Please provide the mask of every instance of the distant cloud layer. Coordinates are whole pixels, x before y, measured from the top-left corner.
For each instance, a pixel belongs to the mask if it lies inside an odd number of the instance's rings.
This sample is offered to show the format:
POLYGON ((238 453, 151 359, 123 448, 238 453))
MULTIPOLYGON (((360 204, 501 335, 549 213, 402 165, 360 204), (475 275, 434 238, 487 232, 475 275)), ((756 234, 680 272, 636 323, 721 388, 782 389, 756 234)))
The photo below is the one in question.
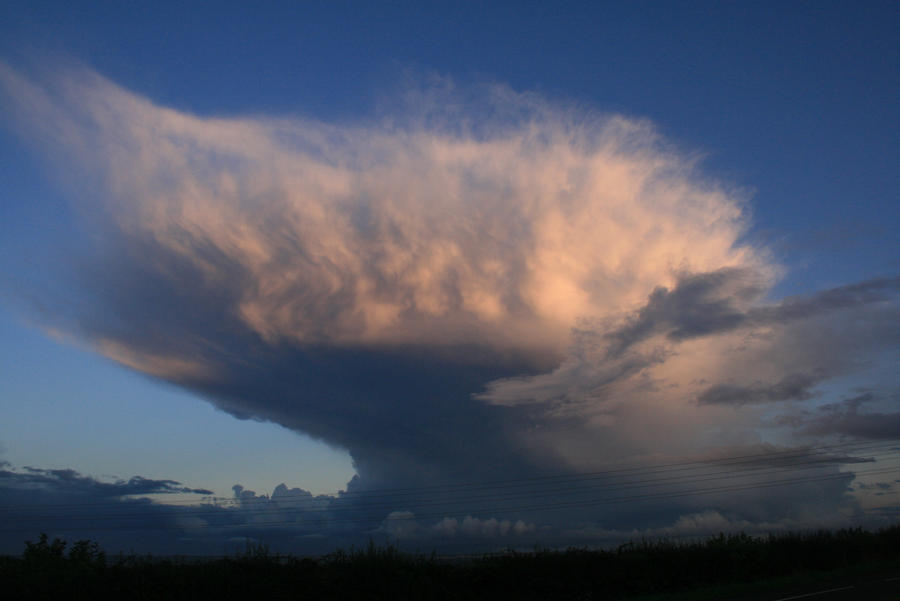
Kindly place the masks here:
MULTIPOLYGON (((870 280, 779 302, 766 298, 782 270, 748 240, 743 198, 699 173, 692 158, 666 144, 647 122, 557 106, 498 86, 463 97, 446 84, 407 93, 400 111, 376 121, 336 125, 301 119, 202 117, 159 106, 83 68, 28 75, 0 62, 0 96, 15 128, 82 182, 76 201, 92 218, 101 246, 83 257, 74 284, 79 302, 54 306, 52 326, 132 369, 184 386, 238 417, 271 420, 348 449, 359 471, 350 491, 593 469, 603 463, 689 456, 759 444, 764 430, 814 441, 832 434, 885 438, 868 414, 851 409, 774 421, 765 415, 773 405, 793 406, 821 398, 828 383, 877 368, 900 348, 899 279, 870 280)), ((534 534, 541 519, 594 525, 598 531, 704 523, 793 520, 854 505, 844 479, 772 491, 750 508, 751 490, 713 501, 654 501, 641 510, 596 506, 551 519, 533 511, 451 517, 424 525, 399 502, 370 527, 417 537, 463 533, 534 534)), ((898 414, 885 408, 878 423, 893 424, 898 414)), ((873 385, 896 391, 894 375, 873 385)))

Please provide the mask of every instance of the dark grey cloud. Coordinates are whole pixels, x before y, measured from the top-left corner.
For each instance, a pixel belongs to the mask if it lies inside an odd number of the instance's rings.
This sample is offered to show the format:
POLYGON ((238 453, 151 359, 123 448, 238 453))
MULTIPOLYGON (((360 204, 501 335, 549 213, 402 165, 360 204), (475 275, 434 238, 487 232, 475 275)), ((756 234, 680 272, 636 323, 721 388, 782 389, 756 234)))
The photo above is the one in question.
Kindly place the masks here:
POLYGON ((877 482, 872 484, 862 483, 858 483, 856 486, 857 489, 864 490, 889 491, 893 489, 893 483, 887 482, 877 482))
POLYGON ((785 324, 798 320, 815 318, 827 313, 891 300, 900 289, 900 277, 874 279, 826 290, 810 295, 791 297, 771 305, 753 306, 767 291, 767 286, 760 274, 748 269, 726 268, 714 272, 682 275, 673 289, 658 287, 650 296, 646 304, 623 326, 606 335, 612 342, 609 353, 615 355, 652 336, 662 334, 671 340, 677 341, 729 332, 742 328, 750 328, 785 324))
POLYGON ((127 480, 104 481, 67 469, 48 470, 31 468, 13 469, 7 464, 6 469, 0 470, 0 553, 19 553, 22 549, 22 541, 36 536, 40 531, 69 540, 88 538, 101 541, 109 552, 136 550, 150 552, 171 552, 178 549, 190 550, 190 546, 176 544, 183 531, 181 526, 186 508, 166 505, 151 501, 144 495, 213 494, 207 489, 185 486, 176 481, 133 477, 127 480))
POLYGON ((618 354, 636 343, 658 334, 664 334, 669 338, 676 341, 728 331, 747 325, 748 319, 747 311, 741 306, 759 298, 767 290, 760 274, 748 269, 726 268, 714 272, 682 275, 673 289, 658 287, 649 297, 646 304, 622 327, 606 335, 614 342, 609 354, 618 354))
POLYGON ((756 324, 784 323, 790 321, 818 316, 824 313, 857 307, 891 300, 900 289, 900 277, 891 277, 887 278, 878 278, 834 288, 811 295, 788 298, 775 305, 756 308, 749 312, 749 320, 756 324))
POLYGON ((722 384, 710 387, 698 396, 698 403, 703 404, 728 405, 741 405, 749 403, 762 403, 793 400, 807 400, 812 398, 816 395, 811 388, 821 381, 821 376, 813 376, 805 374, 791 374, 772 384, 760 384, 745 386, 722 384))
POLYGON ((0 470, 0 485, 8 487, 12 486, 24 489, 33 489, 50 488, 56 491, 64 491, 71 494, 80 494, 98 497, 120 497, 133 495, 188 493, 206 495, 213 495, 213 491, 207 489, 187 487, 176 481, 151 479, 135 476, 127 480, 120 480, 113 482, 103 482, 69 469, 44 469, 25 466, 22 471, 0 470))
POLYGON ((875 458, 866 456, 867 446, 858 447, 834 445, 820 448, 799 446, 786 448, 767 444, 759 444, 736 448, 726 447, 710 454, 704 459, 712 464, 729 466, 737 470, 748 469, 753 470, 761 468, 787 468, 799 466, 817 467, 815 466, 843 465, 875 462, 875 458))
POLYGON ((870 392, 821 409, 816 415, 800 421, 797 425, 802 432, 809 435, 839 435, 878 440, 891 440, 900 438, 900 412, 866 411, 862 410, 863 405, 875 399, 870 392))

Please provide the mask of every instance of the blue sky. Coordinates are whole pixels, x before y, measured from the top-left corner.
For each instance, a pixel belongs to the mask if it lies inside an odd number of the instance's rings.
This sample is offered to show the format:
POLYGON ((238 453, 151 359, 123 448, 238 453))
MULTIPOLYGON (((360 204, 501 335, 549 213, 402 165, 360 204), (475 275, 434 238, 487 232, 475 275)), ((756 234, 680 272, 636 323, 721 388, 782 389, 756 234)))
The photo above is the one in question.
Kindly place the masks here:
MULTIPOLYGON (((900 435, 867 429, 869 422, 897 423, 897 298, 900 155, 900 11, 890 3, 841 4, 597 3, 546 4, 339 3, 189 4, 7 2, 0 15, 3 120, 0 141, 0 458, 18 469, 73 469, 87 476, 173 480, 228 496, 234 483, 267 495, 281 482, 319 494, 337 492, 357 472, 361 491, 590 470, 605 463, 732 453, 761 444, 813 447, 900 435), (660 406, 686 422, 661 435, 660 406)), ((602 534, 701 523, 803 524, 800 514, 744 515, 742 501, 580 517, 602 534)), ((382 521, 379 532, 414 537, 462 536, 424 518, 402 532, 382 521)), ((509 515, 524 536, 540 531, 543 515, 509 515)), ((546 519, 557 541, 573 541, 571 524, 546 519)), ((827 509, 837 515, 850 483, 842 482, 827 509)), ((468 545, 494 516, 475 513, 468 545)), ((857 503, 884 506, 857 490, 857 503)), ((177 544, 160 538, 154 550, 176 549, 177 544)))

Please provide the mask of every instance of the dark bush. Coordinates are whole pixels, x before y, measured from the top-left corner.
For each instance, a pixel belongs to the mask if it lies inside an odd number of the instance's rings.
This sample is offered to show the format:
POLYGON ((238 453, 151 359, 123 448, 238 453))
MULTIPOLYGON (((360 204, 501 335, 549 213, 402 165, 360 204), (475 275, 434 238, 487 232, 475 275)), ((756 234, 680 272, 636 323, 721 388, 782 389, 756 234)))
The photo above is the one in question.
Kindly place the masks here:
POLYGON ((423 600, 514 599, 521 601, 551 599, 617 599, 753 581, 837 569, 874 562, 900 559, 900 525, 872 533, 860 529, 784 534, 758 538, 742 534, 721 534, 703 542, 647 541, 632 542, 612 550, 569 549, 564 551, 509 552, 466 561, 406 553, 392 545, 380 547, 371 542, 363 549, 339 550, 317 559, 273 555, 265 545, 249 546, 244 554, 228 558, 193 561, 123 555, 109 562, 97 543, 80 539, 66 552, 67 542, 41 535, 36 542, 27 542, 21 558, 0 557, 0 578, 10 599, 161 599, 242 599, 253 598, 306 600, 411 599, 423 600))

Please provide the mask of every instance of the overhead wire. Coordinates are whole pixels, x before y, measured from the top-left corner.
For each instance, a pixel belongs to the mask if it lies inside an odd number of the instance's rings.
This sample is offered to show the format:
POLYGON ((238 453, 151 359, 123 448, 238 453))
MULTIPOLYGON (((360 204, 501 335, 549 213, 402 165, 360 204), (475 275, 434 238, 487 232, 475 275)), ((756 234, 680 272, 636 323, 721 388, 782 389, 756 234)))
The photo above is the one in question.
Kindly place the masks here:
MULTIPOLYGON (((394 501, 400 498, 431 492, 449 494, 482 489, 487 490, 522 488, 547 484, 565 484, 592 481, 617 476, 640 475, 692 471, 711 467, 752 465, 762 460, 769 462, 783 462, 785 466, 791 466, 790 460, 819 456, 823 464, 840 464, 859 463, 860 457, 833 457, 827 453, 840 450, 846 453, 876 452, 887 446, 882 454, 891 454, 900 447, 892 448, 898 442, 889 440, 873 442, 851 442, 815 447, 803 447, 779 451, 720 457, 714 457, 662 464, 640 465, 586 472, 580 472, 512 479, 400 488, 386 488, 344 492, 331 497, 336 500, 371 499, 384 498, 394 501)), ((249 498, 204 496, 202 502, 240 505, 248 502, 267 501, 289 501, 293 499, 310 499, 311 495, 304 493, 289 493, 270 497, 262 495, 249 498)), ((41 508, 84 508, 92 506, 107 506, 109 502, 75 503, 41 504, 41 508)), ((170 506, 196 506, 198 501, 171 501, 162 504, 170 506)), ((109 498, 112 502, 128 495, 123 495, 109 498)), ((161 493, 143 492, 142 496, 161 493)), ((743 467, 745 472, 755 468, 743 467)), ((31 505, 19 505, 26 508, 31 505)))
MULTIPOLYGON (((589 507, 601 505, 643 501, 661 498, 674 498, 768 488, 834 480, 846 478, 849 473, 840 473, 806 478, 791 478, 746 484, 720 486, 676 492, 669 491, 626 496, 597 498, 572 502, 523 505, 512 507, 469 508, 464 510, 433 513, 389 515, 380 519, 382 524, 387 521, 407 521, 423 519, 460 517, 475 514, 513 513, 531 511, 545 511, 589 507)), ((370 522, 379 520, 378 516, 372 517, 353 516, 344 518, 324 518, 316 520, 311 524, 284 519, 264 520, 257 520, 235 524, 206 524, 211 528, 241 528, 282 525, 305 526, 320 526, 328 524, 370 522)), ((152 529, 191 530, 189 526, 171 524, 163 526, 156 524, 106 526, 95 524, 91 526, 56 526, 52 530, 121 530, 126 531, 152 529)), ((900 469, 894 467, 856 472, 859 475, 900 474, 900 469)), ((3 532, 24 531, 22 527, 0 529, 3 532)), ((102 521, 104 517, 100 516, 93 519, 102 521)), ((113 519, 120 516, 107 516, 113 519)))
MULTIPOLYGON (((417 519, 429 516, 448 517, 454 515, 500 511, 508 512, 566 507, 576 507, 597 502, 597 500, 581 500, 558 504, 497 508, 492 510, 474 509, 471 504, 487 501, 496 503, 499 499, 510 502, 570 494, 584 494, 593 492, 600 488, 607 492, 617 492, 657 486, 664 482, 681 486, 731 478, 734 473, 721 472, 648 479, 603 486, 594 485, 573 490, 560 488, 452 499, 423 500, 403 506, 405 510, 432 507, 449 507, 436 514, 418 514, 417 519), (467 503, 469 508, 456 510, 451 507, 467 503)), ((220 517, 238 514, 265 514, 298 512, 305 516, 312 514, 326 514, 332 517, 312 518, 316 524, 346 521, 374 521, 380 516, 363 515, 367 511, 382 509, 397 509, 403 502, 310 509, 271 506, 273 500, 260 496, 260 508, 245 506, 235 509, 215 505, 195 506, 180 511, 169 517, 220 517), (357 514, 344 518, 334 516, 342 513, 357 514)), ((26 521, 64 519, 79 521, 117 520, 149 517, 147 511, 139 513, 108 512, 98 515, 36 514, 17 516, 21 524, 22 518, 26 521)), ((767 480, 701 489, 675 490, 628 497, 621 500, 666 496, 670 498, 732 490, 745 490, 750 488, 772 486, 767 480)), ((808 461, 786 462, 772 469, 744 468, 739 474, 746 475, 748 471, 759 470, 753 477, 768 477, 786 470, 808 469, 835 464, 833 459, 813 458, 808 461)), ((773 481, 780 484, 830 480, 869 474, 896 472, 897 468, 837 473, 811 478, 773 481)), ((300 524, 296 519, 280 519, 271 523, 300 524)), ((147 504, 141 508, 163 510, 169 506, 147 504)), ((810 459, 810 449, 806 449, 802 458, 810 459)), ((783 452, 781 460, 792 459, 783 452)), ((754 456, 770 457, 772 452, 754 456)), ((258 525, 264 523, 255 519, 251 524, 258 525)), ((126 508, 132 510, 136 507, 129 503, 126 508)), ((876 445, 865 445, 870 451, 876 445)), ((898 449, 889 448, 890 455, 898 449)), ((40 506, 40 510, 46 510, 47 506, 40 506)), ((81 509, 86 506, 74 506, 81 509)), ((555 485, 559 482, 548 482, 555 485)))
MULTIPOLYGON (((344 507, 310 508, 285 506, 280 503, 283 497, 270 498, 258 497, 259 508, 252 508, 253 502, 240 508, 246 511, 301 511, 308 514, 317 513, 356 512, 367 509, 391 509, 399 506, 412 507, 441 506, 489 500, 532 498, 589 493, 598 489, 615 490, 624 490, 657 486, 664 484, 677 485, 727 479, 766 476, 779 473, 831 466, 835 465, 834 460, 806 456, 806 461, 796 461, 775 466, 768 465, 742 468, 740 472, 722 470, 697 474, 619 481, 612 484, 592 483, 586 486, 561 488, 557 487, 524 491, 502 492, 461 497, 446 497, 405 500, 392 500, 375 503, 353 503, 344 507)), ((179 514, 186 516, 209 513, 224 507, 216 505, 194 505, 179 514)), ((882 454, 891 457, 898 456, 899 451, 889 451, 882 454)), ((122 509, 131 510, 136 507, 127 503, 122 509)), ((139 515, 119 512, 115 516, 139 515)), ((844 477, 851 477, 854 472, 843 472, 844 477)), ((43 510, 47 506, 38 506, 36 510, 43 510)))

